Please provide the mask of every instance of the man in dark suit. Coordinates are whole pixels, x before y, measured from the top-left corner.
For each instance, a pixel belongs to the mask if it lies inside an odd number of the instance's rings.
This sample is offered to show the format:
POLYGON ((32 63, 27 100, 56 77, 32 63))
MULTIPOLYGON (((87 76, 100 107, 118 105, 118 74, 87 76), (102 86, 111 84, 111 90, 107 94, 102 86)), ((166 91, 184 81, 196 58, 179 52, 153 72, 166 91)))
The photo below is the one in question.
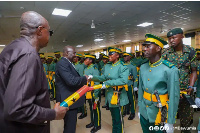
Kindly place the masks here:
MULTIPOLYGON (((76 53, 75 48, 71 46, 65 46, 63 50, 63 56, 56 66, 55 76, 56 80, 56 100, 57 102, 61 102, 75 92, 84 85, 88 84, 87 83, 88 76, 83 76, 81 77, 77 71, 72 63, 74 56, 75 58, 76 53)), ((71 106, 70 107, 69 111, 66 114, 64 120, 64 133, 75 133, 76 128, 77 116, 77 108, 83 106, 85 99, 85 97, 81 97, 78 101, 71 106)))

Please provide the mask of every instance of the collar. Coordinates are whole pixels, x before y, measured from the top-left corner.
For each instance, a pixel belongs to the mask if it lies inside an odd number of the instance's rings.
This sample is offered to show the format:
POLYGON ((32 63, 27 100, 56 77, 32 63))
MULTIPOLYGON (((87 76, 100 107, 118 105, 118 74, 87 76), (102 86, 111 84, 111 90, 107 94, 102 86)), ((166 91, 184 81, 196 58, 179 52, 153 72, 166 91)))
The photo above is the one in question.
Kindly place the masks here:
POLYGON ((117 61, 117 62, 113 64, 112 62, 112 66, 116 66, 120 64, 120 60, 117 61))
POLYGON ((93 64, 91 64, 91 65, 86 68, 89 69, 95 65, 93 64))
POLYGON ((162 56, 159 60, 154 63, 151 64, 149 60, 149 66, 152 67, 156 67, 162 64, 163 61, 162 56))

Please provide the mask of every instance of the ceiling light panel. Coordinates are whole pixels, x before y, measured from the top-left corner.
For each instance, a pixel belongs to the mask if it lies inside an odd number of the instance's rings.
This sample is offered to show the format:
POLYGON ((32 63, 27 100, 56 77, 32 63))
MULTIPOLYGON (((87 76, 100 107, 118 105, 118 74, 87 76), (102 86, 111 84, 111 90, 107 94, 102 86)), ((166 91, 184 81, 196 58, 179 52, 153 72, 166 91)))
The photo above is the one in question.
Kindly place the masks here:
POLYGON ((152 25, 154 23, 145 22, 143 23, 136 26, 145 27, 152 25))
POLYGON ((71 10, 67 10, 55 8, 53 12, 51 13, 54 15, 64 16, 67 17, 72 11, 71 10))
POLYGON ((75 47, 83 47, 83 45, 78 45, 75 47))

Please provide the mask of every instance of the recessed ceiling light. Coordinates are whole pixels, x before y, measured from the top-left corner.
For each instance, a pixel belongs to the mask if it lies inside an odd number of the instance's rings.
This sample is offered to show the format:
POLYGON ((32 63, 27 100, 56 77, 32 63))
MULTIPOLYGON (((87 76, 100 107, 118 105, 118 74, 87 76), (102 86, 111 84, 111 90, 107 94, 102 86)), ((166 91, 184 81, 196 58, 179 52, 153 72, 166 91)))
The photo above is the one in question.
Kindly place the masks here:
POLYGON ((121 42, 130 42, 132 40, 124 40, 121 42))
POLYGON ((67 17, 72 11, 71 10, 67 10, 55 8, 53 12, 51 13, 54 15, 58 15, 67 17))
POLYGON ((86 51, 90 51, 88 50, 83 50, 86 51))
POLYGON ((94 41, 96 42, 104 40, 102 39, 95 39, 94 41))
POLYGON ((3 47, 7 45, 0 45, 1 46, 3 47))
POLYGON ((102 47, 107 47, 105 46, 99 46, 102 47))
POLYGON ((83 45, 78 45, 75 47, 83 47, 83 45))
POLYGON ((152 25, 153 23, 144 22, 144 23, 138 25, 136 26, 146 27, 152 25))

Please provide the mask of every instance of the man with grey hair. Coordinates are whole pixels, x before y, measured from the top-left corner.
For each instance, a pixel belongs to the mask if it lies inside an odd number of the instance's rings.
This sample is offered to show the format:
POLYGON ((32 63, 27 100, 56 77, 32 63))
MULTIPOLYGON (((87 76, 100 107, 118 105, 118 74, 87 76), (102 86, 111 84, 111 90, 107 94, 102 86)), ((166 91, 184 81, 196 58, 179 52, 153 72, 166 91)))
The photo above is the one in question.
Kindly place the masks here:
POLYGON ((39 14, 33 11, 29 11, 22 14, 20 22, 20 35, 21 37, 15 40, 5 48, 0 55, 0 125, 1 133, 50 133, 50 126, 49 121, 56 119, 56 120, 63 119, 68 109, 60 106, 60 103, 56 103, 54 109, 50 109, 50 103, 47 82, 46 76, 41 62, 38 53, 41 48, 46 47, 50 36, 51 35, 49 31, 50 28, 47 20, 39 14))

